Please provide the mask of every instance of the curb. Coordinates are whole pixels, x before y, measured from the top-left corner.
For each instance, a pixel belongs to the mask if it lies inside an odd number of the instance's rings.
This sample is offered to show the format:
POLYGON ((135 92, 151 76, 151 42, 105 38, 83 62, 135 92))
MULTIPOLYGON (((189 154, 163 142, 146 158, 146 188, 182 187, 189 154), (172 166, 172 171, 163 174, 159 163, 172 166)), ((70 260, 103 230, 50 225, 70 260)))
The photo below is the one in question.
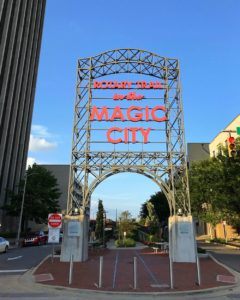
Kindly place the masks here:
POLYGON ((34 273, 37 269, 38 268, 52 255, 50 254, 46 256, 38 265, 33 268, 30 269, 21 276, 20 279, 21 282, 27 284, 25 283, 29 284, 30 282, 31 286, 34 284, 38 284, 35 282, 34 273))
POLYGON ((36 283, 37 285, 42 287, 46 287, 52 290, 53 291, 62 290, 71 291, 80 292, 84 292, 88 294, 114 295, 143 296, 162 296, 160 295, 169 296, 173 296, 184 295, 188 296, 191 295, 208 294, 212 294, 215 292, 232 290, 234 288, 239 286, 237 285, 220 286, 218 287, 210 288, 199 290, 174 291, 172 292, 132 292, 106 291, 92 290, 86 289, 82 289, 53 285, 55 286, 38 283, 36 283))
POLYGON ((225 246, 229 248, 235 249, 239 249, 240 251, 240 245, 238 245, 230 243, 226 243, 212 242, 205 242, 207 241, 203 242, 199 241, 198 242, 207 244, 208 245, 212 245, 210 244, 216 245, 225 246))
POLYGON ((210 258, 215 262, 226 269, 235 277, 236 277, 237 281, 237 283, 233 286, 240 286, 240 273, 231 268, 227 266, 223 263, 219 261, 209 252, 208 253, 210 258))
POLYGON ((226 244, 225 243, 226 247, 234 249, 239 249, 240 251, 240 246, 231 244, 226 244))
POLYGON ((208 252, 207 254, 212 260, 226 269, 233 275, 236 277, 238 283, 231 285, 214 287, 196 290, 176 291, 166 292, 133 292, 107 291, 84 289, 75 288, 63 286, 55 285, 51 285, 39 283, 35 282, 33 273, 51 256, 51 254, 47 255, 35 268, 31 269, 25 273, 22 277, 23 282, 27 283, 31 282, 31 285, 35 285, 38 287, 46 288, 48 290, 54 293, 58 292, 59 290, 69 292, 84 292, 90 295, 98 294, 105 295, 122 295, 135 296, 133 295, 140 296, 154 296, 159 295, 157 296, 163 295, 167 296, 182 295, 191 295, 208 294, 212 294, 215 292, 224 291, 228 291, 234 288, 239 287, 240 279, 240 275, 239 273, 220 262, 216 259, 208 252))

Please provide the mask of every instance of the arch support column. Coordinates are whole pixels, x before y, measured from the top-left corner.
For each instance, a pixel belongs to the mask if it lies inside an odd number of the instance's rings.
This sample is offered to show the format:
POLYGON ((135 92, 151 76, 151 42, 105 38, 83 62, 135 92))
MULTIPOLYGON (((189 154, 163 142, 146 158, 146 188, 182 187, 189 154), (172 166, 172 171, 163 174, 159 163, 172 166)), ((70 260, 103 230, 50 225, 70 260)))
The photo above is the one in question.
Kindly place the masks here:
POLYGON ((173 262, 196 262, 196 247, 194 226, 192 216, 178 216, 174 215, 169 217, 169 255, 171 255, 173 262))
POLYGON ((83 214, 75 216, 65 215, 63 222, 63 228, 64 234, 62 243, 61 248, 61 254, 60 261, 65 262, 69 262, 72 255, 73 257, 73 261, 78 262, 82 262, 88 260, 88 243, 89 221, 89 216, 83 214))

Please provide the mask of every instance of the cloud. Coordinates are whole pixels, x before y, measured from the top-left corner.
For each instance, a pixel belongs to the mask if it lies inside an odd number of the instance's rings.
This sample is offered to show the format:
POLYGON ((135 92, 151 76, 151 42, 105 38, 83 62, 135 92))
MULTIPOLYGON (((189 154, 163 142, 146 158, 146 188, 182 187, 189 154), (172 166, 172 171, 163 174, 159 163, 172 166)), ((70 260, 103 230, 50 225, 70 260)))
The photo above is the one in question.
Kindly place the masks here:
POLYGON ((34 152, 47 151, 55 148, 58 146, 57 142, 51 140, 55 139, 54 138, 54 135, 49 132, 47 127, 40 125, 32 125, 30 138, 29 147, 29 151, 34 152))
POLYGON ((35 152, 42 151, 47 151, 53 149, 57 147, 57 143, 55 142, 49 142, 44 138, 42 138, 36 137, 31 134, 30 137, 29 151, 35 152))
POLYGON ((49 138, 53 136, 48 130, 47 127, 46 127, 42 125, 32 125, 31 131, 32 135, 43 138, 49 138))
POLYGON ((27 160, 26 169, 28 169, 28 166, 32 166, 34 163, 38 163, 37 162, 36 158, 30 157, 28 157, 27 160))

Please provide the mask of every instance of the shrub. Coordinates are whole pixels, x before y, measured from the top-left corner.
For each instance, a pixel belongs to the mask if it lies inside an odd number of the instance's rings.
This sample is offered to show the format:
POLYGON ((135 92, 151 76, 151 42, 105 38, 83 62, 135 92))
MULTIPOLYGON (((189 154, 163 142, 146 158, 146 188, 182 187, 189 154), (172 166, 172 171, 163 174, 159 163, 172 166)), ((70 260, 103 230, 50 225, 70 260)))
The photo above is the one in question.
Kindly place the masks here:
POLYGON ((209 240, 214 243, 220 243, 225 244, 226 243, 225 239, 221 238, 216 238, 209 240))
POLYGON ((158 242, 159 241, 159 237, 155 235, 151 235, 151 233, 148 237, 148 241, 151 243, 158 242))
POLYGON ((135 247, 136 243, 133 239, 129 238, 127 238, 123 240, 116 240, 115 243, 116 247, 135 247))
POLYGON ((202 248, 198 247, 197 250, 198 253, 202 253, 205 254, 206 252, 206 250, 202 248))
POLYGON ((127 238, 126 240, 125 238, 125 246, 128 247, 135 247, 136 246, 136 242, 132 239, 131 238, 127 238))
POLYGON ((123 247, 123 240, 116 240, 115 242, 115 246, 118 247, 123 247))

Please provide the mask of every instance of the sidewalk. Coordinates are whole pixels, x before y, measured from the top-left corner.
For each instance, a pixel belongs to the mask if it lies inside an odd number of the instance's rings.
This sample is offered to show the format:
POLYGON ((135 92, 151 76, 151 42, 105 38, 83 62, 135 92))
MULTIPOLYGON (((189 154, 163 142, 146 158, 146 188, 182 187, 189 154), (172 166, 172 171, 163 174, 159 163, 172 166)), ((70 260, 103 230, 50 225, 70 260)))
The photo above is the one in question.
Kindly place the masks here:
POLYGON ((225 245, 231 247, 235 247, 236 249, 240 249, 240 240, 236 240, 234 241, 228 240, 227 243, 220 243, 207 241, 211 238, 209 236, 205 235, 206 236, 201 236, 197 237, 197 242, 199 243, 214 244, 225 245))

